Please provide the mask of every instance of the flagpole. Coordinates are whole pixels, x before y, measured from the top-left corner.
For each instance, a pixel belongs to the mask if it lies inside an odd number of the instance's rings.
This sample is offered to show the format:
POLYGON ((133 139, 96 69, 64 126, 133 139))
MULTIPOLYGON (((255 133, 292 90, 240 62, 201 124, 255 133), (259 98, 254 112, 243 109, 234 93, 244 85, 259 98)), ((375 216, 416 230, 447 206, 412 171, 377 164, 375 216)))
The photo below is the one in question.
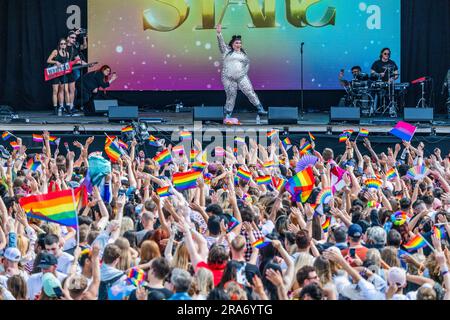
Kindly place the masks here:
POLYGON ((419 235, 432 250, 435 254, 436 250, 435 249, 425 238, 426 237, 421 236, 423 235, 419 233, 419 235))
POLYGON ((75 189, 71 189, 73 205, 74 205, 74 209, 76 218, 76 224, 77 226, 76 230, 77 246, 78 247, 80 242, 79 235, 79 227, 78 214, 78 210, 75 199, 74 190, 75 189))

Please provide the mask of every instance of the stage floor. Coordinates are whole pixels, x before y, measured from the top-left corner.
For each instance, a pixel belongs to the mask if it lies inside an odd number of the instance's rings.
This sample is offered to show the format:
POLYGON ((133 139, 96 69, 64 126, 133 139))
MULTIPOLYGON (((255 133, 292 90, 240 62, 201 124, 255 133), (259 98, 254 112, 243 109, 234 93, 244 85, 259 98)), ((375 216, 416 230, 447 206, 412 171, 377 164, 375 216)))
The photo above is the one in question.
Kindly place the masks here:
MULTIPOLYGON (((306 113, 302 118, 299 111, 297 124, 283 125, 268 125, 267 117, 261 117, 261 125, 256 124, 256 113, 240 112, 233 115, 239 119, 242 124, 241 126, 227 126, 220 123, 206 122, 202 124, 202 130, 213 129, 223 131, 233 129, 244 129, 248 128, 269 129, 276 128, 283 129, 288 127, 290 132, 316 132, 321 133, 329 131, 336 132, 341 132, 345 129, 357 129, 361 127, 366 127, 373 133, 387 133, 401 118, 378 117, 366 118, 361 118, 360 124, 340 122, 330 124, 329 113, 306 113)), ((11 122, 6 118, 0 117, 0 131, 6 130, 20 132, 37 132, 45 130, 52 132, 72 132, 75 126, 79 126, 81 132, 108 132, 119 131, 125 123, 110 123, 107 116, 96 116, 92 117, 80 116, 67 116, 59 117, 50 112, 18 112, 19 120, 11 122)), ((144 112, 139 112, 139 119, 151 119, 148 126, 157 131, 176 131, 180 129, 193 130, 194 124, 192 112, 144 112), (164 122, 157 123, 159 118, 164 122)), ((450 133, 450 121, 444 116, 437 115, 432 123, 425 123, 415 124, 418 128, 417 133, 425 134, 429 133, 444 134, 450 133)))

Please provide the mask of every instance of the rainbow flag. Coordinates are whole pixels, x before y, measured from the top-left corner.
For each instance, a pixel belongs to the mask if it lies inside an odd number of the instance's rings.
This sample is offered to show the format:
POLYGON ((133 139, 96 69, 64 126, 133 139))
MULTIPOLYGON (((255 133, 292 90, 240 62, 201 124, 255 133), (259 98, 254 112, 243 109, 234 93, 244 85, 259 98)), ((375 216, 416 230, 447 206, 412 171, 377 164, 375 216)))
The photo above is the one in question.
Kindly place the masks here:
POLYGON ((41 162, 36 161, 35 162, 33 158, 30 158, 27 162, 26 166, 28 170, 34 171, 33 172, 37 170, 41 164, 41 162))
POLYGON ((36 142, 40 143, 44 142, 44 140, 43 135, 33 134, 32 135, 33 141, 36 142))
POLYGON ((426 247, 428 245, 424 239, 421 235, 422 234, 418 234, 415 236, 405 244, 403 245, 405 249, 409 251, 416 250, 426 247))
POLYGON ((276 135, 278 131, 276 130, 271 130, 271 131, 267 133, 267 137, 270 138, 271 138, 276 135))
POLYGON ((118 139, 118 145, 123 149, 124 149, 128 150, 128 146, 125 142, 120 139, 118 139))
POLYGON ((200 152, 194 149, 191 149, 190 154, 190 162, 194 162, 195 161, 197 156, 199 153, 200 152))
POLYGON ((172 152, 179 154, 181 154, 181 155, 185 153, 185 150, 183 145, 180 145, 176 146, 172 148, 172 152))
POLYGON ((292 146, 292 145, 291 141, 289 137, 285 138, 282 142, 282 144, 286 151, 288 151, 292 146))
POLYGON ((158 188, 156 191, 158 195, 158 196, 162 198, 163 197, 171 196, 173 194, 170 191, 170 186, 165 186, 167 187, 158 188))
POLYGON ((412 139, 417 129, 418 128, 406 122, 401 121, 397 123, 397 125, 388 132, 402 140, 404 140, 410 142, 412 139))
POLYGON ((132 126, 125 126, 127 127, 123 127, 121 130, 122 133, 126 133, 131 132, 134 130, 132 126))
POLYGON ((435 226, 433 228, 433 234, 440 240, 444 239, 446 234, 445 231, 445 227, 437 228, 439 227, 435 226))
POLYGON ((322 229, 324 233, 328 232, 329 228, 331 224, 331 217, 327 217, 325 221, 321 226, 322 226, 322 229))
POLYGON ((50 144, 55 145, 59 145, 60 141, 60 138, 58 138, 55 136, 50 136, 49 139, 50 144))
POLYGON ((122 151, 117 142, 113 141, 109 138, 107 136, 105 144, 105 152, 113 163, 117 162, 121 155, 122 155, 122 151))
POLYGON ((240 223, 235 217, 231 217, 231 219, 229 223, 228 224, 227 233, 231 232, 234 228, 236 228, 240 223))
POLYGON ((308 132, 309 136, 311 142, 315 140, 314 134, 313 136, 311 133, 312 132, 308 132))
POLYGON ((235 137, 235 138, 234 142, 235 141, 237 145, 244 145, 245 143, 245 138, 241 137, 235 137))
POLYGON ((213 175, 209 173, 205 173, 204 172, 203 177, 205 184, 210 185, 211 185, 211 181, 213 176, 211 176, 213 175))
POLYGON ((310 150, 312 150, 312 146, 310 142, 306 142, 303 146, 300 147, 300 153, 301 155, 305 155, 305 154, 309 153, 310 150))
POLYGON ((263 248, 270 244, 272 242, 270 241, 266 241, 266 240, 262 238, 252 243, 252 247, 259 249, 263 248))
POLYGON ((85 193, 85 187, 80 187, 76 189, 70 189, 46 194, 29 196, 19 199, 19 203, 30 218, 34 218, 74 228, 78 228, 78 220, 77 211, 78 205, 85 193))
POLYGON ((173 184, 176 189, 181 191, 184 190, 195 188, 197 185, 197 180, 198 178, 201 174, 201 172, 193 171, 187 171, 189 172, 175 173, 173 175, 173 184))
POLYGON ((277 184, 276 187, 279 192, 281 191, 284 186, 286 186, 287 182, 285 179, 280 179, 277 184))
POLYGON ((256 183, 259 185, 270 185, 272 180, 270 175, 266 175, 266 176, 257 177, 256 179, 256 183))
POLYGON ((388 180, 392 180, 396 178, 397 176, 397 174, 395 168, 391 168, 391 169, 387 171, 386 176, 388 180))
POLYGON ((21 146, 19 145, 17 141, 12 141, 10 144, 13 149, 16 150, 20 149, 21 146))
POLYGON ((158 140, 160 140, 152 135, 150 135, 149 139, 148 137, 149 143, 152 146, 159 147, 158 140))
POLYGON ((366 187, 369 188, 373 188, 377 190, 380 188, 383 182, 381 180, 375 179, 367 179, 365 182, 366 187))
POLYGON ((145 271, 139 268, 135 267, 134 267, 127 272, 127 277, 126 281, 130 284, 134 285, 134 286, 138 287, 144 283, 145 279, 145 271))
POLYGON ((293 177, 289 180, 286 186, 286 190, 293 196, 298 198, 304 203, 307 201, 311 194, 314 187, 315 180, 313 171, 311 167, 304 170, 299 172, 293 177), (301 198, 297 197, 301 195, 301 198))
POLYGON ((225 154, 225 150, 221 147, 215 147, 215 156, 218 157, 223 157, 225 154))
POLYGON ((9 131, 5 131, 4 133, 3 131, 2 138, 5 142, 6 141, 12 137, 13 136, 9 131))
POLYGON ((163 165, 172 161, 171 153, 170 153, 168 149, 166 149, 156 155, 153 159, 154 161, 158 162, 159 166, 163 166, 163 165))
POLYGON ((351 136, 354 132, 354 130, 352 129, 347 129, 343 131, 343 133, 347 133, 351 136))
POLYGON ((237 172, 237 174, 236 176, 246 181, 250 181, 252 174, 251 176, 251 172, 247 171, 243 170, 245 169, 239 168, 237 172))
POLYGON ((180 138, 181 136, 182 140, 190 140, 192 139, 192 135, 191 132, 187 131, 183 131, 180 134, 180 138))
POLYGON ((348 133, 343 133, 339 135, 339 143, 341 143, 346 142, 349 138, 349 137, 348 133))
POLYGON ((361 128, 359 132, 358 136, 364 137, 368 137, 369 133, 369 131, 367 129, 361 128))
POLYGON ((273 161, 268 161, 264 163, 263 162, 263 167, 265 168, 269 168, 275 166, 275 162, 272 160, 273 161))
POLYGON ((195 171, 199 171, 201 172, 207 167, 207 163, 201 162, 194 162, 192 165, 192 169, 195 171))

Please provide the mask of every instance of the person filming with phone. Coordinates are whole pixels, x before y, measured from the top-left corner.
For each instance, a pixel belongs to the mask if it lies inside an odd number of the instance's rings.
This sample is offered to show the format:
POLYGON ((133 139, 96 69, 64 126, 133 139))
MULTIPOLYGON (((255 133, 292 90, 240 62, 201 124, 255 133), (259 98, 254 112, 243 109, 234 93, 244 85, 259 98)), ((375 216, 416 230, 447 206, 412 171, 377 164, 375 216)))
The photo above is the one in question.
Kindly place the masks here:
POLYGON ((349 264, 354 267, 359 266, 358 264, 362 264, 366 259, 366 254, 369 249, 362 245, 362 239, 363 231, 362 227, 358 224, 353 224, 349 227, 348 232, 348 239, 349 247, 341 251, 341 252, 344 257, 348 256, 349 264))

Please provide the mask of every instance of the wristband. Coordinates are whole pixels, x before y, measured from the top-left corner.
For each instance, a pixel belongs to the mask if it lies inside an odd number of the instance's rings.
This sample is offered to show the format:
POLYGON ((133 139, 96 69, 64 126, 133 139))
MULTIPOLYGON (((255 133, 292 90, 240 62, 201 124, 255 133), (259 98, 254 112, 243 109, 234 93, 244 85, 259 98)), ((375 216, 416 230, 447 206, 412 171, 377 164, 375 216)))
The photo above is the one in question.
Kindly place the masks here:
POLYGON ((443 271, 441 271, 441 276, 443 277, 447 274, 448 274, 449 271, 447 270, 443 271))

